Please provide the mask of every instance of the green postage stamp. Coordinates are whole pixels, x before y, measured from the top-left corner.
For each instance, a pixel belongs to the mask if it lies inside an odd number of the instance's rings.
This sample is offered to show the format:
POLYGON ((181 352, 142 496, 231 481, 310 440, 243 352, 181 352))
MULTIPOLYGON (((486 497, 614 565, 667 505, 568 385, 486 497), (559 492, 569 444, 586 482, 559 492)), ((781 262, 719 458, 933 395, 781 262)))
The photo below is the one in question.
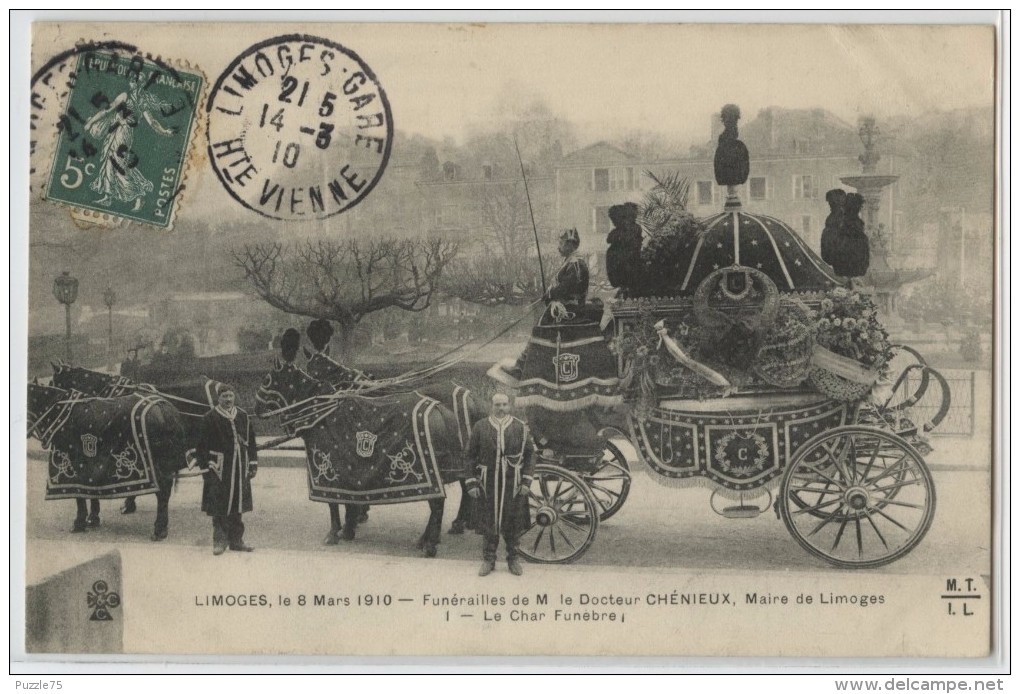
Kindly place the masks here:
POLYGON ((102 220, 121 218, 169 229, 184 185, 184 174, 204 80, 199 72, 173 68, 160 60, 106 51, 80 53, 65 106, 57 124, 57 141, 46 193, 47 199, 94 212, 87 217, 102 220))

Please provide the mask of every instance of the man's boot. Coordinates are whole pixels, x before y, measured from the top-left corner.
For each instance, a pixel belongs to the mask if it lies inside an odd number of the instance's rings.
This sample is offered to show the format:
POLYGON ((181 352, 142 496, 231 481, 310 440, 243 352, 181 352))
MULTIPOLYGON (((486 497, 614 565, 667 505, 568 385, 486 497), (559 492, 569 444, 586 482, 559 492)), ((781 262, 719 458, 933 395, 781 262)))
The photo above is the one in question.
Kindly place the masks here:
POLYGON ((213 524, 213 555, 221 555, 226 551, 228 543, 226 530, 222 527, 223 521, 218 517, 214 517, 213 524))
POLYGON ((240 520, 240 516, 236 516, 230 522, 231 524, 228 533, 229 542, 228 547, 231 551, 246 552, 253 552, 254 548, 245 544, 243 540, 244 528, 243 522, 240 520))
POLYGON ((511 574, 518 576, 523 575, 523 568, 516 556, 508 558, 508 568, 511 574))
POLYGON ((495 568, 495 561, 487 559, 483 561, 478 573, 479 576, 482 577, 486 576, 493 572, 495 568))

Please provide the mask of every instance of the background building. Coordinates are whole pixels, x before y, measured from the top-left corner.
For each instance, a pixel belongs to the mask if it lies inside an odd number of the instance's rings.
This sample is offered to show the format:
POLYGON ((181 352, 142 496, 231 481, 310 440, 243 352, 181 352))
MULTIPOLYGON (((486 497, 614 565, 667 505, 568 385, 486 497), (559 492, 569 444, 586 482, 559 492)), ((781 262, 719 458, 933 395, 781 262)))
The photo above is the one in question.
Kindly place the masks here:
MULTIPOLYGON (((821 232, 829 209, 824 198, 826 191, 835 187, 850 190, 839 178, 859 172, 861 144, 855 128, 822 109, 800 110, 768 108, 740 127, 740 135, 751 155, 750 178, 738 191, 745 208, 779 218, 798 231, 813 248, 819 249, 821 232)), ((721 210, 727 191, 715 183, 713 164, 715 141, 722 127, 717 118, 712 118, 713 139, 700 147, 692 147, 688 156, 669 159, 643 160, 604 141, 567 155, 555 169, 557 226, 577 226, 593 248, 605 249, 605 236, 612 227, 607 214, 610 206, 629 201, 638 202, 655 184, 644 172, 658 176, 673 170, 691 180, 689 207, 696 216, 707 216, 721 210)), ((886 228, 896 234, 903 219, 897 212, 898 185, 894 183, 886 193, 881 209, 886 228)), ((880 171, 894 173, 903 163, 892 154, 883 158, 880 171)))

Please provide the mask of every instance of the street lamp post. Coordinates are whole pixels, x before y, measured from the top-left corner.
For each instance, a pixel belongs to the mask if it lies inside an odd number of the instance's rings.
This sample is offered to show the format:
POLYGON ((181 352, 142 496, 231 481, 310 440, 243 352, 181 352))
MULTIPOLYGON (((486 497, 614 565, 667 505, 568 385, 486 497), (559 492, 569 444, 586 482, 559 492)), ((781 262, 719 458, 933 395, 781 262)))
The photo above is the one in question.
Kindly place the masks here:
POLYGON ((71 305, 77 300, 79 282, 77 278, 72 277, 68 271, 63 271, 54 281, 53 292, 56 299, 65 306, 66 348, 66 354, 68 362, 72 362, 71 319, 71 305))
POLYGON ((108 359, 112 365, 114 352, 113 348, 112 317, 112 309, 116 300, 116 294, 109 284, 103 294, 103 301, 108 310, 108 359))

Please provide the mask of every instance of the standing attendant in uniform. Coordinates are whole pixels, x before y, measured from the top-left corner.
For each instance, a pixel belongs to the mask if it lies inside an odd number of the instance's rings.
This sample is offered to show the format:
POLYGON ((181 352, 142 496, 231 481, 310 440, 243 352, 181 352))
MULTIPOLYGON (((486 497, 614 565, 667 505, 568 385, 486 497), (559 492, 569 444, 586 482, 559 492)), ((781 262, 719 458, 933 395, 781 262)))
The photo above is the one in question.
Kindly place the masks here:
POLYGON ((534 446, 528 427, 520 420, 511 415, 508 395, 497 393, 492 398, 492 414, 473 426, 467 454, 468 474, 466 484, 470 497, 481 500, 481 519, 484 529, 483 562, 478 575, 485 576, 494 571, 500 534, 504 540, 509 571, 516 576, 523 575, 523 570, 518 559, 518 539, 521 532, 526 530, 524 516, 528 513, 527 496, 532 479, 534 462, 534 446))
POLYGON ((202 500, 202 510, 213 519, 213 554, 220 555, 228 548, 233 551, 250 552, 254 549, 243 542, 244 526, 241 514, 252 511, 251 479, 256 476, 258 463, 255 431, 246 413, 235 405, 235 391, 224 383, 216 386, 217 405, 203 417, 200 438, 194 451, 198 465, 205 470, 202 500))

